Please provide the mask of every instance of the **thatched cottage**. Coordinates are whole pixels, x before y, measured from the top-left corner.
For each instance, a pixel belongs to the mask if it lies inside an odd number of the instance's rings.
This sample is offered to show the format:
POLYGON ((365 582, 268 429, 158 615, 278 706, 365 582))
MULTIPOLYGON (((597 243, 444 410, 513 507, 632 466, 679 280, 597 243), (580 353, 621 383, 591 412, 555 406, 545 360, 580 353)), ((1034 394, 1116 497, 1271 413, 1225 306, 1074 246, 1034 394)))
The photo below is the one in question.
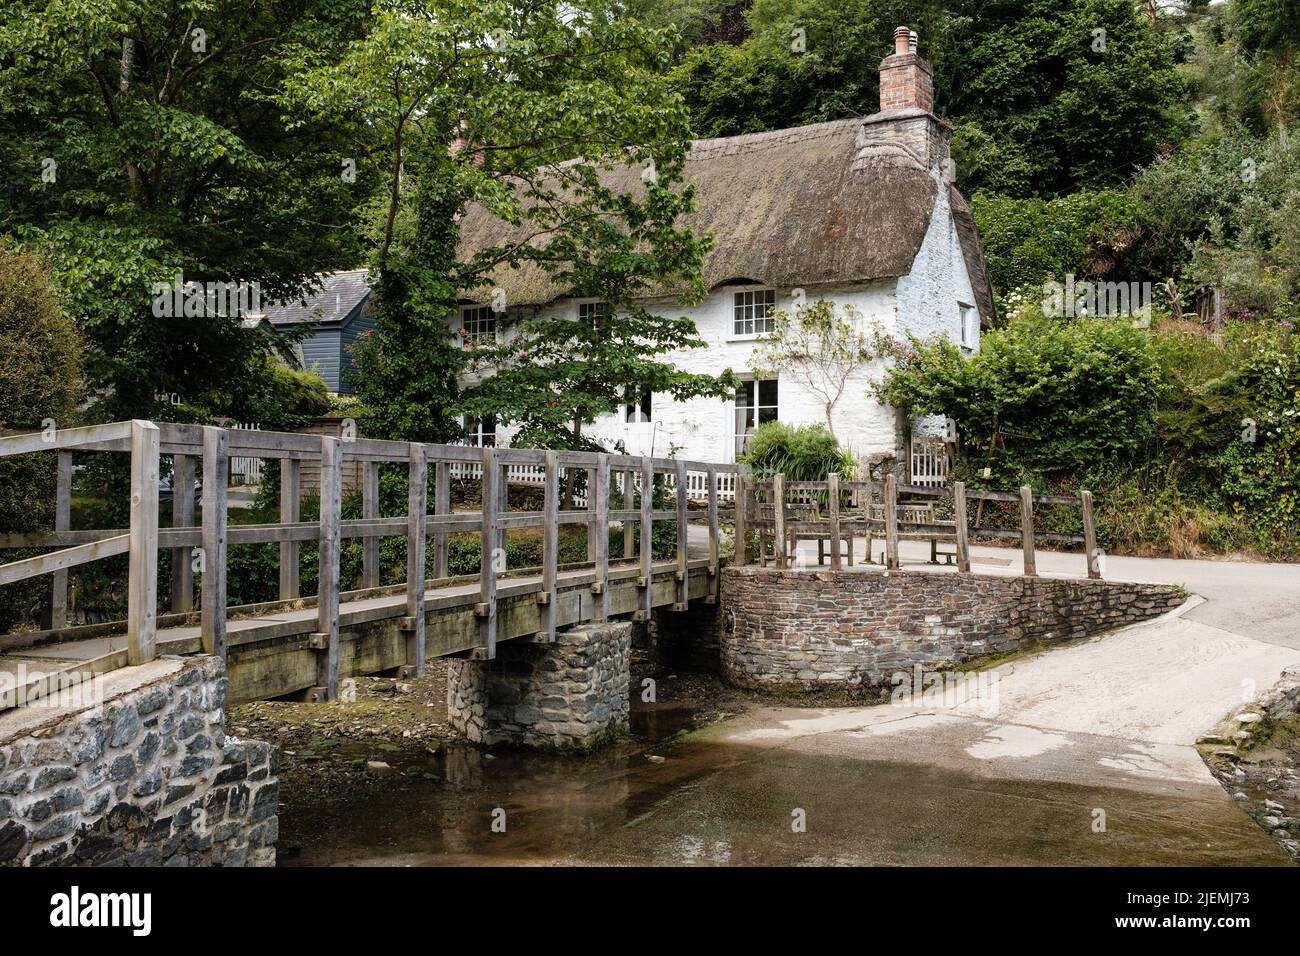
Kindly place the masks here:
MULTIPOLYGON (((683 368, 718 373, 730 367, 745 379, 732 400, 702 399, 680 402, 655 394, 598 423, 589 433, 608 442, 622 441, 630 453, 667 454, 671 446, 692 459, 728 460, 740 453, 754 425, 773 419, 799 424, 824 421, 822 404, 797 382, 784 379, 757 380, 748 371, 755 338, 769 330, 771 310, 791 307, 797 298, 853 306, 864 322, 878 322, 889 331, 945 336, 972 351, 978 348, 980 328, 993 318, 993 302, 976 228, 967 204, 951 181, 948 123, 933 114, 932 70, 915 52, 915 35, 902 27, 896 33, 896 52, 881 63, 881 110, 870 116, 763 133, 697 141, 691 146, 684 176, 696 184, 697 208, 688 222, 696 231, 713 233, 715 244, 703 266, 709 297, 686 310, 671 296, 645 300, 650 311, 692 317, 707 347, 671 357, 683 368)), ((504 334, 506 324, 526 315, 570 315, 576 320, 600 304, 570 297, 535 268, 502 269, 494 278, 510 309, 498 315, 487 301, 464 301, 458 327, 475 336, 504 334)), ((911 426, 870 396, 868 382, 883 372, 878 362, 851 381, 835 412, 835 432, 859 455, 904 450, 911 426)), ((468 212, 462 223, 462 254, 506 240, 510 227, 478 208, 468 212)), ((473 441, 508 443, 508 432, 489 421, 472 426, 473 441)), ((626 177, 629 190, 640 170, 634 167, 613 175, 626 177)))

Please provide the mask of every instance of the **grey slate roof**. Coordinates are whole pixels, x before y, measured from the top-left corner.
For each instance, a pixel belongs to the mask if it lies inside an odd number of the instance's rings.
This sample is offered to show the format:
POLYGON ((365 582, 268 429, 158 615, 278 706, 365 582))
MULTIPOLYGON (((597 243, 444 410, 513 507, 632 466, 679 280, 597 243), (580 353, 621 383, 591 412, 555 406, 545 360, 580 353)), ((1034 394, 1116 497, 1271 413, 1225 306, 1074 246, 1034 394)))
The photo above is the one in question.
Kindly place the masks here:
POLYGON ((266 317, 275 327, 308 323, 318 323, 324 325, 341 322, 365 300, 370 292, 367 269, 360 269, 327 274, 320 277, 322 285, 318 292, 308 295, 305 300, 273 304, 266 311, 266 317))

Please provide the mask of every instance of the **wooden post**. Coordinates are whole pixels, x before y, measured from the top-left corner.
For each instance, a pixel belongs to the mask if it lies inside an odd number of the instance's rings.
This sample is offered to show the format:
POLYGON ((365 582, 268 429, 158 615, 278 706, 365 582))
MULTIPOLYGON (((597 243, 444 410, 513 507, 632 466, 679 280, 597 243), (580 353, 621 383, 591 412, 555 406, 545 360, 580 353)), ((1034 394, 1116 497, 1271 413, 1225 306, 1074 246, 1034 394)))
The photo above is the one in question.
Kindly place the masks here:
POLYGON ((609 506, 610 476, 609 455, 601 453, 597 457, 597 463, 594 473, 594 488, 589 490, 590 495, 594 489, 596 521, 594 526, 595 548, 594 565, 595 579, 592 585, 592 591, 594 596, 593 619, 598 622, 607 621, 609 612, 608 578, 609 560, 609 506))
MULTIPOLYGON (((379 493, 379 462, 365 461, 360 463, 362 474, 363 519, 376 519, 380 516, 379 493)), ((380 536, 367 534, 363 539, 363 559, 362 588, 377 588, 380 584, 379 558, 380 536)))
POLYGON ((427 532, 426 527, 428 475, 428 448, 425 444, 411 443, 409 447, 407 527, 406 614, 401 624, 406 639, 406 662, 414 677, 423 676, 425 670, 426 648, 425 594, 427 532))
POLYGON ((685 611, 689 606, 688 571, 688 542, 689 520, 687 491, 688 475, 685 462, 679 459, 675 464, 675 479, 676 529, 677 533, 676 552, 677 565, 675 575, 674 610, 685 611))
POLYGON ((716 603, 719 583, 720 541, 718 482, 718 474, 716 468, 710 466, 707 471, 708 510, 707 514, 708 528, 708 593, 705 603, 716 603))
POLYGON ((1088 578, 1099 579, 1101 575, 1097 553, 1095 523, 1093 512, 1093 497, 1090 491, 1085 490, 1080 493, 1084 531, 1086 564, 1088 578))
POLYGON ((781 570, 787 567, 786 530, 785 478, 783 474, 776 474, 772 482, 772 497, 774 521, 773 542, 776 559, 776 567, 781 570))
MULTIPOLYGON (((435 515, 450 515, 450 463, 446 461, 438 461, 435 466, 435 515)), ((435 534, 434 566, 433 577, 439 579, 448 577, 448 532, 438 530, 435 534)))
MULTIPOLYGON (((70 530, 72 455, 70 451, 59 451, 57 455, 56 495, 54 521, 54 530, 58 532, 70 530)), ((58 630, 67 627, 68 593, 68 570, 55 571, 52 577, 49 604, 49 618, 45 623, 48 628, 58 630)), ((173 581, 175 573, 175 557, 173 557, 173 581)), ((192 518, 192 490, 191 486, 191 522, 192 518)), ((187 559, 184 565, 189 566, 187 559)))
POLYGON ((652 457, 643 456, 641 471, 640 531, 640 566, 641 608, 636 614, 636 619, 649 621, 653 608, 653 519, 652 515, 653 505, 654 470, 652 457))
POLYGON ((828 506, 831 538, 830 543, 831 565, 832 571, 840 571, 842 566, 841 555, 840 492, 840 477, 836 472, 827 475, 828 495, 828 506))
MULTIPOLYGON (((623 507, 626 512, 634 509, 634 472, 628 470, 623 473, 623 507)), ((635 556, 635 546, 633 530, 633 522, 625 519, 622 523, 623 539, 623 557, 628 560, 635 556)))
POLYGON ((886 546, 886 566, 888 570, 898 570, 901 566, 898 552, 897 481, 895 473, 891 472, 885 476, 884 493, 884 515, 886 546))
POLYGON ((127 628, 128 664, 136 665, 153 661, 155 654, 158 545, 158 496, 160 435, 158 427, 153 422, 134 420, 131 426, 131 482, 128 615, 127 628))
MULTIPOLYGON (((286 458, 280 460, 280 523, 297 523, 300 519, 301 488, 300 483, 301 464, 299 460, 286 458)), ((299 565, 300 543, 296 540, 279 542, 279 596, 281 600, 296 600, 300 595, 299 565)))
POLYGON ((556 638, 558 591, 558 553, 560 489, 558 458, 556 451, 549 450, 545 452, 544 466, 545 470, 544 487, 542 565, 542 590, 538 595, 538 600, 542 605, 541 621, 543 634, 548 642, 554 642, 556 638))
POLYGON ((1028 576, 1036 576, 1035 548, 1033 522, 1034 520, 1032 488, 1023 485, 1020 490, 1023 557, 1024 563, 1024 574, 1028 576))
POLYGON ((957 481, 953 483, 954 519, 956 534, 956 541, 957 563, 959 573, 968 573, 970 569, 969 538, 967 519, 967 503, 965 487, 963 482, 957 481))
POLYGON ((226 639, 227 569, 227 489, 229 473, 228 432, 222 428, 208 426, 203 429, 204 450, 203 455, 201 601, 201 636, 205 652, 224 658, 226 639))
MULTIPOLYGON (((174 455, 173 460, 172 491, 172 528, 193 527, 195 508, 195 459, 188 455, 174 455)), ((171 607, 174 612, 187 613, 193 610, 193 568, 190 548, 172 548, 171 557, 171 607)))
POLYGON ((734 523, 734 562, 736 566, 744 566, 748 564, 747 541, 747 514, 748 478, 742 469, 737 471, 735 482, 734 503, 735 512, 734 523))
POLYGON ((587 478, 587 506, 588 516, 586 536, 586 561, 594 563, 597 555, 597 550, 595 538, 598 520, 595 487, 597 479, 597 467, 594 465, 585 469, 587 478))
POLYGON ((322 436, 320 467, 319 572, 317 630, 313 637, 312 647, 325 653, 318 656, 317 685, 323 689, 324 700, 335 700, 338 694, 340 656, 339 635, 342 455, 340 438, 322 436))
MULTIPOLYGON (((477 659, 495 659, 497 633, 497 603, 496 599, 497 571, 498 505, 499 501, 498 482, 500 477, 494 449, 489 447, 483 449, 481 502, 482 500, 481 538, 480 603, 476 609, 480 626, 480 645, 473 656, 477 659)), ((504 562, 504 551, 500 551, 501 557, 504 562)))
MULTIPOLYGON (((510 470, 508 465, 501 465, 496 476, 498 494, 497 515, 509 513, 509 476, 510 470)), ((499 550, 502 570, 506 568, 507 541, 508 535, 507 528, 499 527, 496 536, 496 546, 499 550)))

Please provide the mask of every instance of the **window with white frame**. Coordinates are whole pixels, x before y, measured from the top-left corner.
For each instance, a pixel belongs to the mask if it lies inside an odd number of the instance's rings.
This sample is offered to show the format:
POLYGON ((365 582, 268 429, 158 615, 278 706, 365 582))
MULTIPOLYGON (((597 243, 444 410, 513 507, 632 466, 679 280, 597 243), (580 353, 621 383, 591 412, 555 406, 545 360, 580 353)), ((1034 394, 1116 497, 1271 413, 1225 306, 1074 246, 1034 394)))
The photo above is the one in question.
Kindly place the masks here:
POLYGON ((461 308, 461 326, 463 343, 470 345, 494 344, 496 340, 497 314, 490 306, 474 306, 461 308))
POLYGON ((648 422, 652 421, 652 391, 646 388, 642 393, 637 403, 629 403, 624 406, 625 421, 629 423, 648 422))
POLYGON ((593 330, 600 331, 608 328, 613 312, 608 302, 581 302, 579 306, 579 321, 590 326, 593 330))
POLYGON ((464 423, 467 444, 476 447, 496 447, 496 423, 494 415, 488 415, 481 419, 466 417, 464 423))
POLYGON ((755 289, 733 293, 733 331, 736 336, 752 336, 770 333, 773 329, 771 314, 775 309, 775 289, 755 289))
POLYGON ((735 424, 735 453, 737 457, 747 453, 749 442, 759 425, 778 420, 778 379, 743 380, 736 392, 734 416, 735 424))
POLYGON ((961 302, 959 306, 961 326, 960 333, 961 338, 960 343, 962 347, 973 350, 977 347, 979 336, 979 317, 976 309, 972 306, 961 302))

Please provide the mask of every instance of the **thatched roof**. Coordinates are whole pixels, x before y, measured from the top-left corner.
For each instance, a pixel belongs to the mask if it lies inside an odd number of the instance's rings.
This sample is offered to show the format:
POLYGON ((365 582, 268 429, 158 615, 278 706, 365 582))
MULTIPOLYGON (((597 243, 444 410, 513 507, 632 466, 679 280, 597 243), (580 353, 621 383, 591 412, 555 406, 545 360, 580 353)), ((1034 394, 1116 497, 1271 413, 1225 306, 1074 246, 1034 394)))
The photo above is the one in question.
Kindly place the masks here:
MULTIPOLYGON (((853 119, 769 132, 695 141, 689 151, 684 177, 696 185, 696 210, 685 223, 697 233, 712 232, 715 245, 704 261, 703 278, 710 289, 736 279, 753 280, 780 288, 861 283, 907 275, 925 235, 939 186, 924 164, 901 148, 885 159, 855 164, 861 149, 864 120, 853 119)), ((493 285, 504 289, 510 305, 542 305, 567 295, 539 268, 526 262, 519 268, 502 267, 493 275, 493 285)), ((511 227, 476 205, 467 210, 459 228, 462 261, 481 249, 527 237, 527 227, 511 227)), ((974 226, 965 204, 953 190, 961 240, 973 282, 987 287, 974 226)), ((634 192, 640 188, 640 166, 623 166, 602 174, 602 182, 616 190, 634 192)), ((981 313, 992 316, 991 293, 979 302, 981 313)), ((670 294, 678 290, 657 288, 651 294, 670 294)))

